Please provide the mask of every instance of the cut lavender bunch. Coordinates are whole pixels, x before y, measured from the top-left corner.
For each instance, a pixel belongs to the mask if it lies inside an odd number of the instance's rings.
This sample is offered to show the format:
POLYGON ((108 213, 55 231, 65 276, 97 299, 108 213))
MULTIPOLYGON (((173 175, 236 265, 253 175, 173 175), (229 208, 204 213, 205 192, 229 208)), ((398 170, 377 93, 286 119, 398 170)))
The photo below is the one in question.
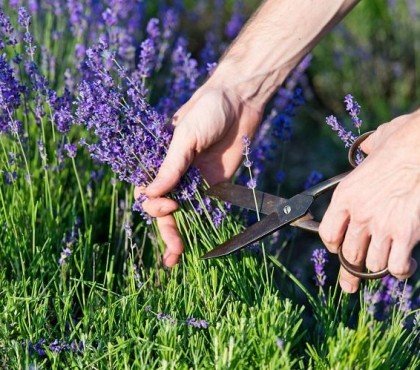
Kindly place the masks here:
MULTIPOLYGON (((77 123, 81 124, 94 134, 94 141, 86 146, 93 159, 110 166, 120 180, 138 186, 146 186, 154 179, 164 159, 172 137, 172 128, 166 124, 166 118, 149 104, 145 96, 144 79, 139 77, 139 72, 142 77, 146 78, 150 70, 153 69, 151 55, 152 41, 147 47, 149 51, 145 52, 144 42, 142 45, 139 68, 129 75, 125 70, 122 79, 118 82, 115 76, 121 76, 122 68, 116 59, 115 53, 110 50, 108 44, 102 39, 96 46, 87 50, 86 66, 89 77, 84 79, 79 85, 76 115, 77 123)), ((199 188, 203 185, 203 181, 197 168, 191 167, 171 194, 172 198, 184 204, 193 205, 200 214, 205 207, 209 211, 216 226, 220 224, 223 214, 222 210, 212 208, 209 201, 205 200, 204 204, 196 199, 199 188)), ((175 68, 175 91, 189 91, 195 87, 193 80, 186 79, 190 67, 194 68, 192 64, 185 66, 186 70, 182 69, 176 59, 175 68)), ((147 217, 142 211, 141 203, 146 198, 140 197, 134 204, 134 210, 141 212, 148 221, 147 217)), ((178 46, 177 50, 180 54, 184 53, 182 47, 178 46)))

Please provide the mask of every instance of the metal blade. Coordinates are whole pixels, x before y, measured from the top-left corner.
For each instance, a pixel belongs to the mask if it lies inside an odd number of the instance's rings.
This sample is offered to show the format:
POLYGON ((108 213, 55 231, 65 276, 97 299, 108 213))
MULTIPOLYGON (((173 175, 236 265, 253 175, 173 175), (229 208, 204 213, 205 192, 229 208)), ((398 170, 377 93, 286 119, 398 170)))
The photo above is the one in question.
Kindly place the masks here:
POLYGON ((243 186, 237 185, 227 182, 223 182, 213 186, 205 192, 210 196, 214 197, 245 209, 256 211, 256 203, 259 207, 258 211, 262 214, 267 215, 278 211, 279 207, 287 201, 286 199, 259 191, 255 191, 256 202, 255 202, 253 190, 243 186))
POLYGON ((286 201, 281 214, 274 212, 265 217, 264 219, 252 225, 239 234, 202 256, 201 259, 206 259, 219 257, 227 255, 244 248, 248 245, 258 241, 288 224, 301 218, 306 215, 313 201, 313 197, 303 194, 299 194, 286 201))
POLYGON ((252 225, 239 234, 202 256, 201 259, 209 259, 228 255, 245 247, 259 240, 272 233, 282 227, 279 215, 275 212, 269 215, 262 220, 252 225))

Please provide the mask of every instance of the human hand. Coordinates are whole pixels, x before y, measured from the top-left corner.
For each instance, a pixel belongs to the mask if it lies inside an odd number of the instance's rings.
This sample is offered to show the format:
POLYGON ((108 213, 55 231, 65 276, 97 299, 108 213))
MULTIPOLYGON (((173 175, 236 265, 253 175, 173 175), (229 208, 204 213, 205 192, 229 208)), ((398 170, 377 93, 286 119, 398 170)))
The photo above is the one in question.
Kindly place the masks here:
MULTIPOLYGON (((329 207, 320 225, 320 236, 330 252, 336 253, 341 244, 344 257, 352 264, 362 268, 365 262, 367 269, 375 272, 388 267, 390 274, 401 280, 410 277, 416 269, 417 263, 411 256, 416 244, 420 239, 420 110, 411 114, 399 117, 388 123, 382 125, 367 139, 361 145, 362 150, 369 156, 339 184, 334 193, 329 207)), ((340 285, 345 292, 352 293, 357 291, 360 280, 341 267, 340 272, 340 285)))
POLYGON ((176 187, 181 177, 191 164, 197 166, 208 183, 212 184, 228 180, 234 173, 241 163, 243 150, 242 137, 246 135, 252 137, 260 121, 262 112, 244 102, 234 91, 205 84, 192 97, 174 116, 173 121, 175 128, 172 141, 158 174, 154 180, 146 189, 136 188, 134 197, 138 198, 143 193, 149 198, 143 202, 143 209, 151 216, 157 218, 157 223, 162 239, 166 245, 166 250, 163 256, 163 261, 166 266, 171 267, 177 263, 183 251, 182 240, 176 226, 175 220, 172 214, 179 207, 175 201, 163 196, 176 187))

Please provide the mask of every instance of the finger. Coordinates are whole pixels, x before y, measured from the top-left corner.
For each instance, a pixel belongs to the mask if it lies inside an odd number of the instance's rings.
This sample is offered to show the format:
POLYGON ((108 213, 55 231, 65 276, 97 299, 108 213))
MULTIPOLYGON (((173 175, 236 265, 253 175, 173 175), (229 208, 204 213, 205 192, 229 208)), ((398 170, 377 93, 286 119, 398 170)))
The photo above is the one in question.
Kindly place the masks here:
POLYGON ((160 231, 161 237, 166 246, 166 250, 163 257, 163 264, 169 267, 172 267, 178 263, 180 255, 181 255, 184 249, 183 245, 182 240, 178 231, 174 217, 171 214, 166 216, 157 218, 157 224, 160 231))
MULTIPOLYGON (((348 227, 342 247, 342 252, 344 257, 352 266, 356 270, 362 271, 363 269, 370 238, 367 228, 361 225, 349 223, 348 227)), ((353 275, 343 268, 340 271, 340 284, 343 290, 348 293, 353 293, 357 291, 361 279, 353 275)))
POLYGON ((391 250, 388 261, 388 267, 390 274, 401 280, 406 279, 413 275, 413 274, 417 268, 417 264, 416 260, 411 257, 412 250, 414 246, 404 242, 404 241, 397 239, 392 242, 391 250))
POLYGON ((386 268, 388 264, 388 260, 391 247, 391 238, 383 237, 379 235, 373 234, 368 248, 366 260, 366 267, 369 271, 373 272, 377 272, 382 270, 386 268))
POLYGON ((338 247, 342 244, 349 220, 349 216, 347 211, 336 207, 334 202, 332 201, 325 214, 321 223, 319 227, 319 234, 323 242, 329 251, 333 253, 337 253, 338 247))
POLYGON ((178 204, 174 200, 167 198, 155 198, 153 199, 147 199, 142 203, 143 209, 148 214, 153 217, 163 217, 171 213, 175 212, 178 208, 178 204))
POLYGON ((369 155, 372 151, 373 150, 376 139, 375 135, 377 135, 377 132, 374 132, 363 141, 360 145, 361 150, 365 153, 369 155))
POLYGON ((159 197, 168 193, 177 185, 181 177, 186 171, 192 162, 194 155, 195 142, 194 135, 184 129, 185 125, 180 125, 174 130, 174 134, 166 156, 155 179, 145 190, 146 195, 150 197, 159 197))

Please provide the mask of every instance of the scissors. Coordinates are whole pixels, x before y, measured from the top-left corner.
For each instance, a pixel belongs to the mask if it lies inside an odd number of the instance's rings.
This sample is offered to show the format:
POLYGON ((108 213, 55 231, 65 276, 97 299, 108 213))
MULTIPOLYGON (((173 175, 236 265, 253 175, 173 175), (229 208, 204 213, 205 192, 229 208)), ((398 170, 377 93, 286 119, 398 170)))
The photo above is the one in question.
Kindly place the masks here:
MULTIPOLYGON (((205 254, 201 259, 210 259, 225 256, 242 249, 258 241, 284 227, 290 225, 307 231, 319 233, 319 222, 314 221, 309 208, 320 195, 334 188, 352 171, 348 171, 324 181, 288 199, 283 198, 270 194, 250 189, 246 187, 226 182, 219 183, 209 188, 207 194, 212 197, 225 201, 242 208, 257 211, 256 206, 258 204, 258 212, 266 216, 262 220, 255 223, 239 234, 205 254)), ((352 275, 365 279, 379 279, 389 274, 388 268, 375 272, 361 271, 359 267, 352 264, 344 258, 341 245, 338 249, 339 262, 352 275)), ((359 136, 350 147, 347 158, 354 169, 357 165, 356 155, 360 144, 375 131, 369 131, 359 136)))

